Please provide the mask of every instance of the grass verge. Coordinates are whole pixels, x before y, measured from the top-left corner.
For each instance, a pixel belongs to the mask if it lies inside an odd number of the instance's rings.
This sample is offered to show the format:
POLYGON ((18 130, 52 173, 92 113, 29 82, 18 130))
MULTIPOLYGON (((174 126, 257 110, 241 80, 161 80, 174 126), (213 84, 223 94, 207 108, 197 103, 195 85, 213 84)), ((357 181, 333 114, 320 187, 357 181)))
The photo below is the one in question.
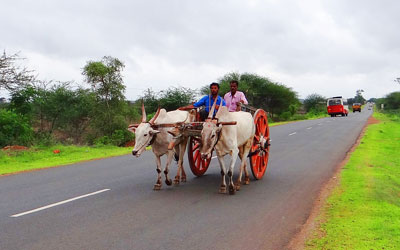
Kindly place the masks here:
POLYGON ((398 152, 400 148, 400 115, 387 115, 375 112, 374 117, 382 122, 371 125, 367 128, 365 134, 361 140, 360 144, 352 154, 348 162, 343 168, 340 175, 340 184, 334 190, 326 202, 318 219, 318 226, 306 242, 305 249, 399 249, 400 243, 400 156, 398 152))
POLYGON ((70 164, 83 161, 122 155, 130 153, 133 148, 127 148, 112 146, 98 146, 94 147, 82 146, 83 147, 75 146, 66 146, 59 145, 46 148, 34 147, 28 150, 22 151, 0 151, 0 175, 14 173, 24 171, 37 169, 70 164), (56 154, 52 151, 59 150, 60 152, 56 154))

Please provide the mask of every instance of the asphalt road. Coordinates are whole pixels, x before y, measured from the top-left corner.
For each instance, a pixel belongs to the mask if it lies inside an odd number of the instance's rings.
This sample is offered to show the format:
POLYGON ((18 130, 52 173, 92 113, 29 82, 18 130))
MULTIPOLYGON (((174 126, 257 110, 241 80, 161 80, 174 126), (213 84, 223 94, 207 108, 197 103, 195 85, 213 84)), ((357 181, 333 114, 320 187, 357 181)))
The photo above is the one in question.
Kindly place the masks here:
MULTIPOLYGON (((270 128, 272 142, 270 158, 266 174, 262 180, 256 181, 253 178, 249 186, 244 186, 233 196, 218 193, 220 178, 218 161, 214 158, 207 173, 198 179, 192 175, 185 159, 185 166, 189 181, 179 186, 163 187, 162 191, 153 191, 152 187, 156 180, 155 161, 151 152, 146 152, 138 159, 130 155, 7 176, 0 177, 0 249, 97 249, 261 249, 283 249, 305 221, 322 186, 333 175, 335 168, 344 158, 347 152, 355 142, 372 111, 364 109, 361 113, 350 113, 348 117, 327 118, 293 123, 270 128)), ((177 168, 174 163, 171 173, 173 177, 177 168)))

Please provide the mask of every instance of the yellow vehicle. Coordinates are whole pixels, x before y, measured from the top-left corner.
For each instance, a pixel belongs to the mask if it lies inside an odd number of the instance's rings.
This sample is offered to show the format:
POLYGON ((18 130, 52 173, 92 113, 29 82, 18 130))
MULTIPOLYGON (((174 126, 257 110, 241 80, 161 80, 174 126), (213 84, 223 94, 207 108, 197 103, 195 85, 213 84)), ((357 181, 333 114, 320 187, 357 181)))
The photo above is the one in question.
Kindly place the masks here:
POLYGON ((352 106, 353 113, 356 111, 361 112, 361 103, 353 103, 352 106))

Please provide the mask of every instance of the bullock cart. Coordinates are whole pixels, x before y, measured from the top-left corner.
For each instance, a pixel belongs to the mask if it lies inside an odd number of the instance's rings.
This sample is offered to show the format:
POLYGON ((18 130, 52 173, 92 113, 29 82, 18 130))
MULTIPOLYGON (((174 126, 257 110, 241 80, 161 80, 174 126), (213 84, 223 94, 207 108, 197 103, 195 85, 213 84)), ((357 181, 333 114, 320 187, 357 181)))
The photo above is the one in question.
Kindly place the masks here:
MULTIPOLYGON (((266 171, 269 157, 270 136, 268 122, 267 113, 262 109, 257 109, 250 106, 242 104, 241 107, 241 111, 250 112, 253 116, 253 120, 256 130, 250 152, 248 156, 250 162, 251 170, 255 179, 262 179, 266 171)), ((185 128, 184 129, 189 136, 188 149, 188 160, 192 173, 197 176, 202 176, 207 170, 210 164, 212 157, 208 159, 202 159, 200 154, 201 136, 201 131, 203 127, 203 122, 200 122, 200 116, 196 114, 196 122, 184 124, 185 128)), ((236 124, 235 122, 226 122, 221 125, 232 125, 236 124)))

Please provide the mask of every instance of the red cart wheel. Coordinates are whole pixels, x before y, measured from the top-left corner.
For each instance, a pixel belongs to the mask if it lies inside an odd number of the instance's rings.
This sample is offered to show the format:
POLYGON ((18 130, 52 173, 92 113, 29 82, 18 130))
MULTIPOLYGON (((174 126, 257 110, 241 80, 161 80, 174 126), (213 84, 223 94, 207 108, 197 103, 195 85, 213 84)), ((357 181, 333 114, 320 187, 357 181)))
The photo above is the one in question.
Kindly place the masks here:
POLYGON ((263 109, 258 109, 253 116, 256 130, 253 142, 251 149, 250 158, 250 163, 252 172, 255 179, 261 179, 264 175, 266 171, 269 157, 270 136, 269 131, 267 113, 263 109))
POLYGON ((206 160, 202 160, 201 158, 200 151, 200 142, 198 138, 192 136, 189 138, 188 153, 188 159, 191 170, 194 175, 198 176, 202 176, 207 170, 211 161, 211 156, 210 158, 206 160))

